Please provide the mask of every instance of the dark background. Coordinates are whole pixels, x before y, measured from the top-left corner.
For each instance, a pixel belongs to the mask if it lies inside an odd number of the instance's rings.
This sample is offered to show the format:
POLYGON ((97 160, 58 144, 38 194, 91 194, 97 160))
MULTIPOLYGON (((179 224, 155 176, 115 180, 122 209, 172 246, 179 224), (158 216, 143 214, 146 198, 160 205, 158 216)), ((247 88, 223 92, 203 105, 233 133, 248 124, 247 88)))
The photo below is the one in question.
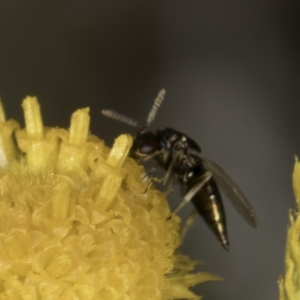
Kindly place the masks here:
MULTIPOLYGON (((114 137, 123 132, 135 133, 132 128, 105 118, 99 114, 102 108, 112 108, 143 122, 159 89, 164 86, 167 91, 166 100, 159 112, 153 127, 158 128, 168 126, 185 132, 199 142, 205 154, 223 166, 239 184, 253 204, 260 220, 260 226, 255 230, 249 227, 238 215, 225 198, 231 247, 230 253, 224 251, 200 218, 187 236, 182 251, 193 258, 206 262, 200 269, 223 276, 225 281, 200 285, 196 290, 207 299, 278 300, 277 280, 284 271, 284 255, 289 209, 294 207, 294 199, 291 187, 291 176, 295 154, 300 155, 299 120, 300 106, 299 98, 300 8, 299 1, 273 1, 269 0, 239 1, 235 0, 171 1, 47 1, 1 0, 0 5, 0 93, 5 105, 7 116, 22 120, 21 100, 27 95, 37 95, 41 104, 44 122, 49 126, 68 126, 71 113, 79 107, 90 106, 92 118, 91 131, 102 137, 111 145, 114 137)), ((181 200, 176 190, 170 197, 173 203, 181 200)))

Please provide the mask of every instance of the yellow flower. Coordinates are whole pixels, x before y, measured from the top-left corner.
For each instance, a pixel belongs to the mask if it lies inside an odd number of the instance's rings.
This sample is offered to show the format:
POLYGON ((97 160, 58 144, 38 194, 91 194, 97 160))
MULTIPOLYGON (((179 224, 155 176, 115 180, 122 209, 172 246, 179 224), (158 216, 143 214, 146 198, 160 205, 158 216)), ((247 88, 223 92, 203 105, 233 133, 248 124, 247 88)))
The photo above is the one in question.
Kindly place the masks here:
POLYGON ((180 243, 179 230, 179 218, 175 216, 169 219, 170 210, 165 196, 151 186, 145 178, 143 167, 127 156, 133 140, 130 135, 121 135, 116 139, 112 149, 107 148, 102 140, 89 134, 89 109, 79 109, 72 116, 69 130, 44 127, 37 98, 27 97, 23 103, 26 128, 21 130, 15 120, 6 121, 2 107, 0 107, 0 299, 48 300, 55 299, 82 299, 87 300, 108 299, 132 300, 159 299, 201 299, 188 289, 197 283, 220 278, 207 273, 191 273, 197 263, 191 261, 186 257, 176 251, 180 243))
POLYGON ((288 229, 286 250, 285 265, 285 276, 279 279, 280 300, 293 300, 300 299, 300 217, 299 213, 300 209, 300 164, 297 158, 296 159, 293 175, 293 187, 296 200, 297 204, 297 209, 296 213, 290 212, 290 228, 288 229))

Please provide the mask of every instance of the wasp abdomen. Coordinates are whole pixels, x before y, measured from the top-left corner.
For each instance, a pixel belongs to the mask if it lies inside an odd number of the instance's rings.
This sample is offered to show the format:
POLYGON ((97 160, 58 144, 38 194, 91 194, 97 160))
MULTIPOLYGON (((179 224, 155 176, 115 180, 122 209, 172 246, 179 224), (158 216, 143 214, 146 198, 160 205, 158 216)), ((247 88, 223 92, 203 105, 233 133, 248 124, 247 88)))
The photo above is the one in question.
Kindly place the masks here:
POLYGON ((197 192, 192 199, 192 201, 199 214, 203 217, 205 221, 215 234, 225 249, 229 251, 229 242, 227 232, 225 213, 221 196, 218 188, 213 178, 204 185, 202 189, 197 192))

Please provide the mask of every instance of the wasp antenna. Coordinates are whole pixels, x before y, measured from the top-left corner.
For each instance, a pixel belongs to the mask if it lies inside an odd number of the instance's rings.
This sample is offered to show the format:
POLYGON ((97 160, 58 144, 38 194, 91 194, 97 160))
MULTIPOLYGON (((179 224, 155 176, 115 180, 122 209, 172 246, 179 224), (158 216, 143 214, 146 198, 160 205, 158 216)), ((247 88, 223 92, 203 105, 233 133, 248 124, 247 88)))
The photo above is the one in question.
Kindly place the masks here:
POLYGON ((157 111, 164 99, 165 93, 166 93, 165 89, 161 89, 158 94, 154 101, 153 105, 149 113, 146 124, 147 128, 152 123, 156 115, 157 111))
POLYGON ((101 113, 105 116, 121 122, 134 127, 142 127, 142 125, 141 125, 136 121, 117 112, 112 110, 102 110, 101 113))

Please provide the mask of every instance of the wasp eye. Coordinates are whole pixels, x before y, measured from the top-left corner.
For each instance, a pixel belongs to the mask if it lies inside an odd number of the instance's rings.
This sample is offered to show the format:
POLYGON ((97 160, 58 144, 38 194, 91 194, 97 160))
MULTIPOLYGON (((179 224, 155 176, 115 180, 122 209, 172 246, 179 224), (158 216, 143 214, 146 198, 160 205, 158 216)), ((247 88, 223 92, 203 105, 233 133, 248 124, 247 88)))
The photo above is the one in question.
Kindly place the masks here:
POLYGON ((153 139, 146 139, 148 140, 144 140, 140 147, 140 149, 139 149, 142 154, 149 154, 154 153, 157 149, 157 141, 153 139))
POLYGON ((151 133, 141 136, 140 139, 139 150, 141 154, 151 154, 158 150, 158 144, 156 136, 152 133, 151 133))
POLYGON ((131 156, 136 157, 138 157, 150 155, 159 150, 159 144, 157 138, 155 134, 150 132, 146 132, 136 136, 134 142, 131 152, 131 156))

